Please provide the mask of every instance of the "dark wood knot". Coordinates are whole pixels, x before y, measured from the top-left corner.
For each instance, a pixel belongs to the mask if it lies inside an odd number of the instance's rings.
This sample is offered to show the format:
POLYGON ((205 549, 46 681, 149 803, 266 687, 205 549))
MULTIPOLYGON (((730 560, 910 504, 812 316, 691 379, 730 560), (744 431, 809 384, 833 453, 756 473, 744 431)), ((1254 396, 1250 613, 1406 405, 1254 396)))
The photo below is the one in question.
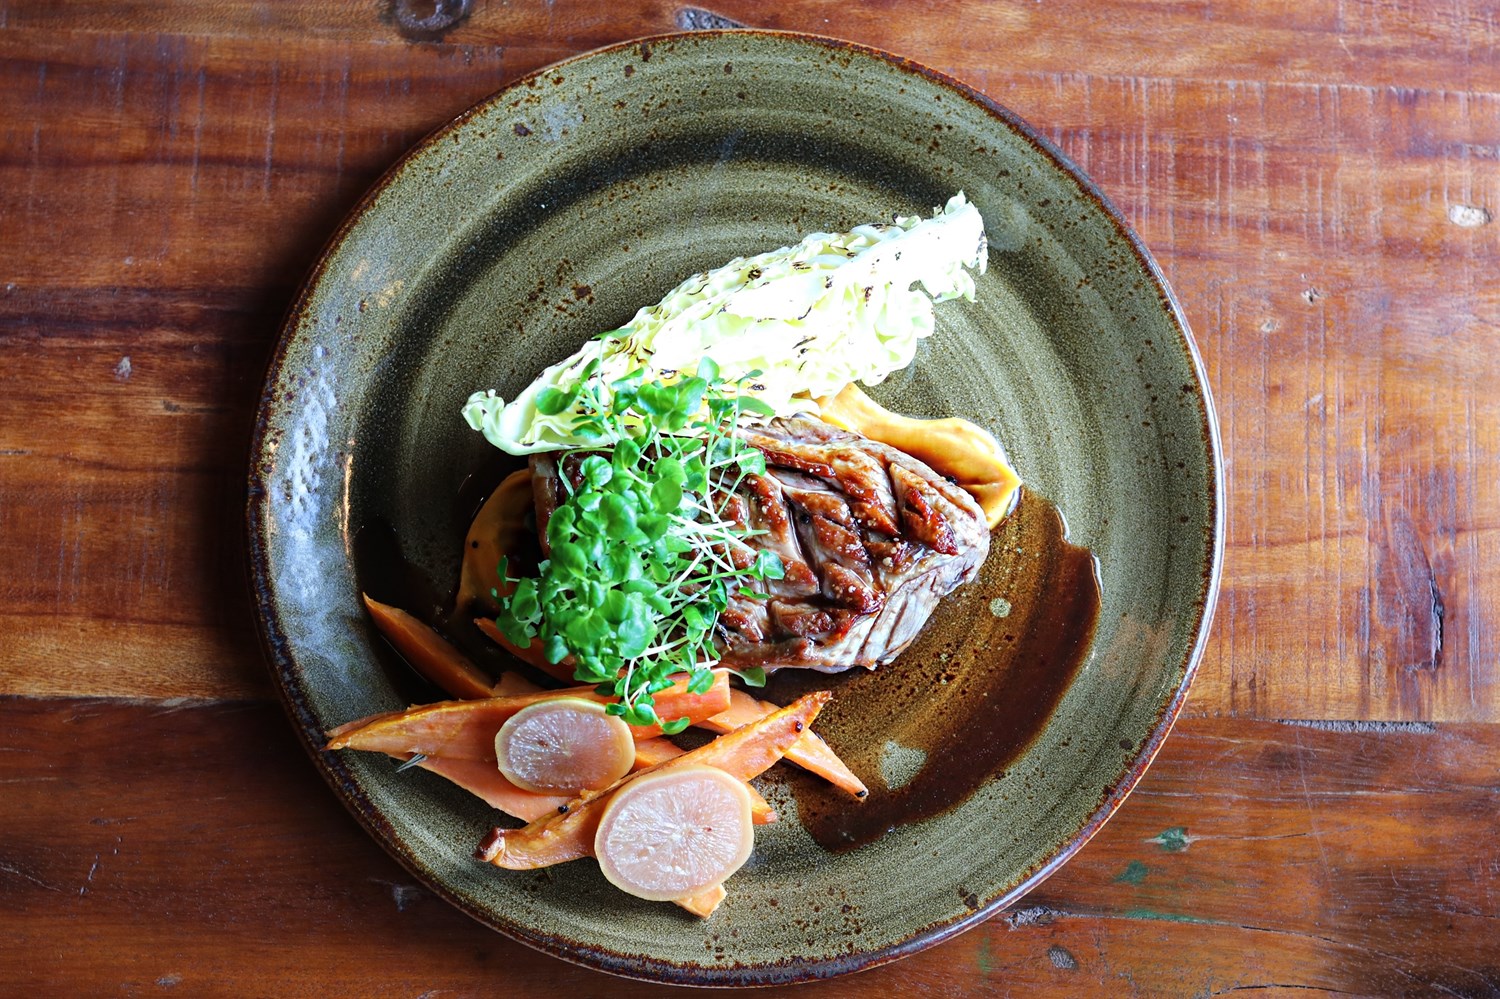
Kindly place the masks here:
POLYGON ((402 35, 409 38, 424 40, 437 40, 455 27, 470 14, 473 0, 392 0, 391 16, 402 35))

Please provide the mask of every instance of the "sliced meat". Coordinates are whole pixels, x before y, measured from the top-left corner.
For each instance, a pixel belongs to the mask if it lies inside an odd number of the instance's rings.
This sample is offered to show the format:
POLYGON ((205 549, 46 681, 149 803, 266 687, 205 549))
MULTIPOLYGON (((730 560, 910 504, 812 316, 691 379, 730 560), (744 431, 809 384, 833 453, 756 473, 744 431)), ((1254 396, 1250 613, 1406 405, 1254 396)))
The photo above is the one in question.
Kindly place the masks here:
MULTIPOLYGON (((773 550, 785 560, 793 538, 797 544, 798 564, 816 576, 818 588, 795 595, 775 593, 753 640, 745 630, 722 629, 723 663, 730 666, 803 667, 836 672, 859 664, 871 668, 895 658, 917 637, 941 598, 974 577, 989 551, 989 532, 982 512, 967 493, 921 462, 893 448, 812 418, 798 417, 742 431, 743 439, 766 455, 767 475, 744 482, 740 491, 757 497, 761 523, 791 524, 791 532, 753 536, 748 544, 773 550), (767 505, 780 498, 781 511, 767 505)), ((724 619, 730 619, 744 605, 767 602, 737 597, 724 619)))
MULTIPOLYGON (((982 511, 967 493, 923 463, 895 449, 812 418, 798 417, 740 431, 742 439, 765 454, 767 474, 747 477, 732 496, 715 498, 726 519, 752 531, 749 548, 771 550, 783 560, 784 579, 766 582, 759 597, 736 596, 718 623, 718 641, 725 666, 775 669, 795 666, 835 672, 857 665, 871 668, 895 658, 917 637, 941 598, 975 577, 989 550, 989 531, 982 511)), ((546 547, 546 524, 564 494, 559 474, 576 477, 567 457, 560 474, 555 456, 545 453, 531 456, 539 532, 546 547)), ((734 560, 747 565, 754 554, 741 551, 734 560)))

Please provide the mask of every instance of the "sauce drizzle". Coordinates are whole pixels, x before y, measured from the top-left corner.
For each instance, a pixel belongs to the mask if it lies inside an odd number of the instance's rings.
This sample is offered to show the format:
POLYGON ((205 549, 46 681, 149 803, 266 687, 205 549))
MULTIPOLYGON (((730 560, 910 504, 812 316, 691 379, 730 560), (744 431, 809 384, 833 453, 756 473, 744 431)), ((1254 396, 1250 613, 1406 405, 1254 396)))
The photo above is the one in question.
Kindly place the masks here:
POLYGON ((993 535, 991 552, 976 581, 945 599, 918 640, 894 662, 876 670, 838 677, 777 674, 768 686, 766 697, 783 704, 806 689, 833 686, 836 698, 818 722, 820 732, 871 788, 863 803, 802 774, 790 782, 802 825, 823 848, 838 852, 870 843, 898 826, 940 814, 960 804, 1022 754, 1042 731, 1089 652, 1102 599, 1095 558, 1087 549, 1068 543, 1062 518, 1050 503, 1024 489, 1019 505, 993 535))

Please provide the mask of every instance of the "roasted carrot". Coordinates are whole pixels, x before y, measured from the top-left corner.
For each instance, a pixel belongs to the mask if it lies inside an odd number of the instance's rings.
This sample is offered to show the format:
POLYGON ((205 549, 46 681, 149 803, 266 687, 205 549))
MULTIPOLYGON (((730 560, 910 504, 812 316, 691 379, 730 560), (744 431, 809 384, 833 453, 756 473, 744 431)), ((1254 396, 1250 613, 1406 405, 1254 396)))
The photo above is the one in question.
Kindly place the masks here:
POLYGON ((549 816, 516 830, 495 829, 479 846, 478 857, 507 869, 533 869, 592 855, 594 837, 605 806, 615 791, 640 775, 675 766, 697 764, 715 766, 746 782, 759 775, 784 755, 832 697, 826 690, 808 694, 789 706, 661 764, 626 777, 609 788, 579 796, 571 802, 566 813, 549 816))
POLYGON ((664 737, 636 741, 636 760, 635 769, 642 769, 662 763, 677 756, 682 755, 685 751, 664 737))
MULTIPOLYGON (((560 697, 577 697, 607 703, 610 699, 596 693, 593 687, 572 688, 481 700, 450 701, 372 716, 332 729, 326 749, 359 749, 398 755, 417 753, 431 757, 494 761, 494 737, 505 720, 525 706, 542 700, 560 697)), ((685 679, 654 696, 660 716, 670 719, 686 716, 693 722, 722 712, 730 705, 727 672, 717 669, 713 686, 704 694, 690 693, 685 679)), ((637 741, 662 735, 660 726, 630 726, 637 741)))
POLYGON ((504 777, 492 762, 434 757, 428 757, 419 762, 417 766, 439 775, 480 798, 493 807, 528 823, 557 812, 569 802, 569 796, 540 794, 517 787, 504 777))
MULTIPOLYGON (((636 742, 636 759, 633 772, 650 768, 682 755, 686 752, 665 737, 655 739, 643 740, 636 742)), ((767 801, 753 787, 749 787, 752 800, 752 821, 758 825, 768 824, 778 820, 777 814, 767 801)))
POLYGON ((674 904, 701 918, 708 918, 728 894, 722 883, 685 899, 676 900, 674 904))
POLYGON ((751 820, 754 825, 764 825, 779 822, 779 815, 769 803, 753 786, 746 782, 746 788, 750 795, 751 801, 751 820))
MULTIPOLYGON (((837 787, 861 798, 868 794, 866 787, 819 735, 808 728, 786 754, 786 759, 826 779, 837 787)), ((731 688, 731 707, 726 711, 700 723, 696 726, 717 733, 726 733, 779 710, 778 706, 755 698, 742 690, 731 688)))
POLYGON ((548 662, 542 652, 542 642, 535 640, 524 650, 508 640, 491 619, 485 618, 475 618, 474 623, 484 634, 518 659, 559 680, 566 682, 576 682, 574 677, 571 657, 556 664, 548 662))
POLYGON ((458 698, 486 698, 491 696, 491 681, 460 652, 428 626, 405 611, 376 601, 366 595, 361 595, 378 629, 417 671, 451 695, 458 698))

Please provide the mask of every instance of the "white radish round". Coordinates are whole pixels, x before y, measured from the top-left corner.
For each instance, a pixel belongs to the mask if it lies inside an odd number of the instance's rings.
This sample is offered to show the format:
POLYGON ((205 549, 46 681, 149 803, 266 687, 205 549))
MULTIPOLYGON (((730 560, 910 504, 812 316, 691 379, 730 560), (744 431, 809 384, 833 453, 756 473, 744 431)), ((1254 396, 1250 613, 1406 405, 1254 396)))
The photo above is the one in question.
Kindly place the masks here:
POLYGON ((607 714, 603 704, 580 698, 570 697, 540 700, 520 710, 503 724, 494 740, 500 773, 519 788, 546 794, 570 793, 607 787, 629 773, 635 759, 635 745, 630 728, 621 718, 607 714))
POLYGON ((601 818, 595 839, 595 854, 606 879, 627 893, 656 902, 689 898, 724 881, 746 862, 753 844, 750 792, 743 782, 715 767, 691 765, 665 768, 631 780, 614 793, 601 818))

